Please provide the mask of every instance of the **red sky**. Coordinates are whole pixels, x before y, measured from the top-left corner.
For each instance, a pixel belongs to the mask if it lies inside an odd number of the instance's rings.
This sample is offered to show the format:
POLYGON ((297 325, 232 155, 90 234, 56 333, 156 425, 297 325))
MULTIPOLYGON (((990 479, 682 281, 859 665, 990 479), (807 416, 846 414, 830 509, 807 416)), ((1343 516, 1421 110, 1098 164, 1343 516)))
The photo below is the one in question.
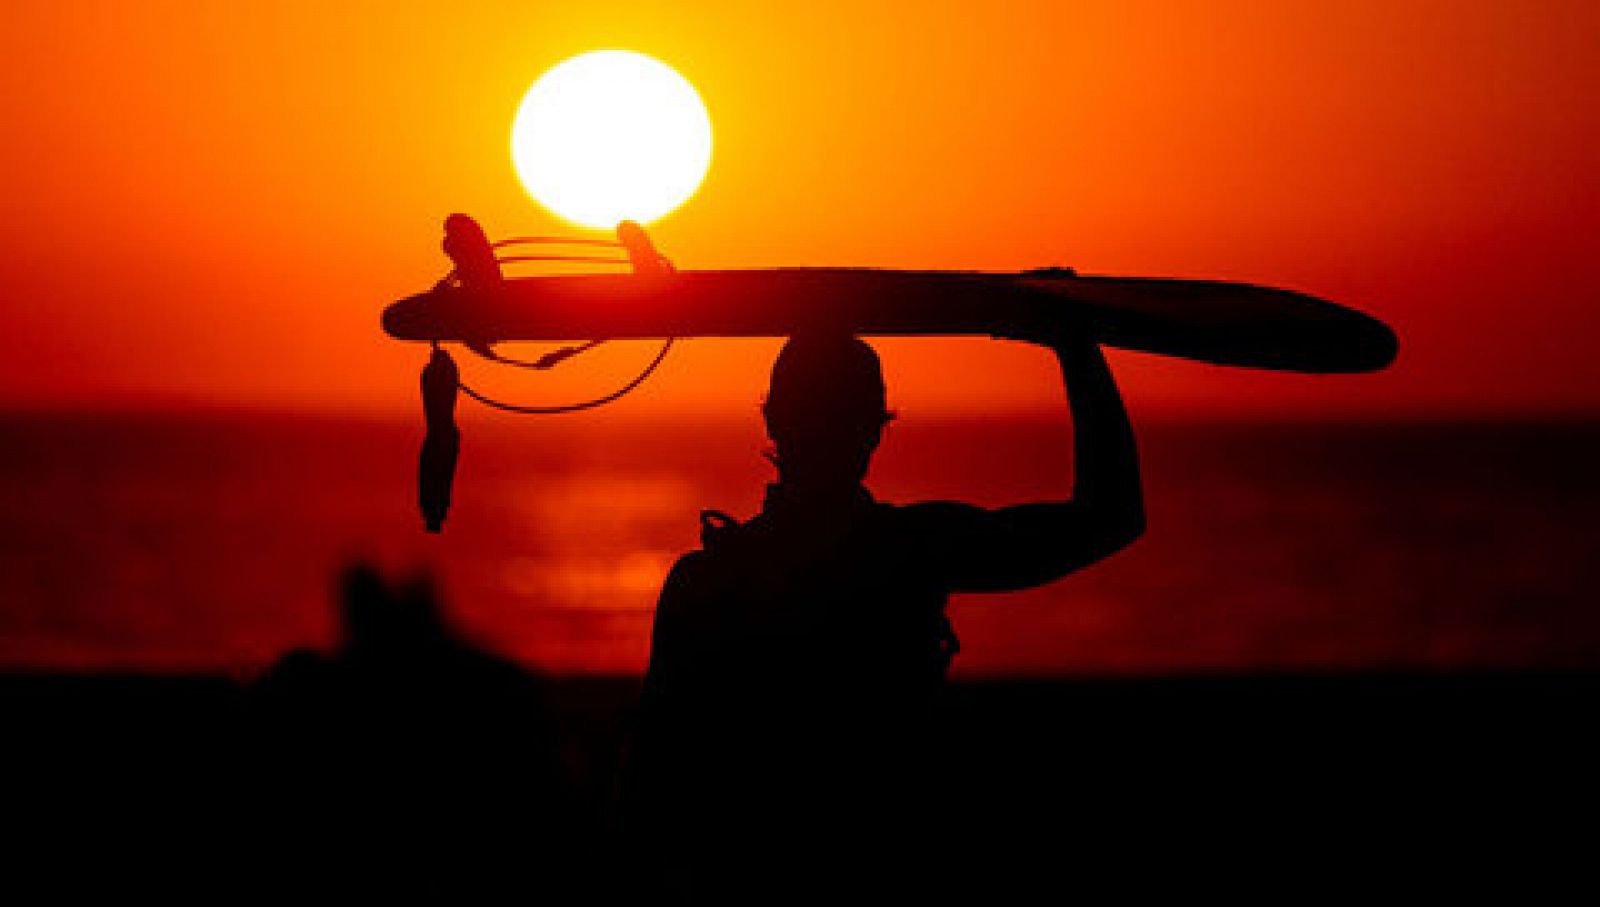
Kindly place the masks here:
MULTIPOLYGON (((6 291, 0 298, 0 407, 232 405, 329 411, 411 409, 422 350, 385 340, 376 326, 382 304, 425 287, 447 268, 436 248, 443 214, 467 210, 498 236, 557 229, 518 186, 506 147, 516 101, 543 69, 584 50, 624 47, 662 58, 696 84, 710 108, 716 143, 711 173, 698 195, 652 231, 681 268, 814 264, 1009 269, 1063 262, 1086 272, 1222 277, 1289 286, 1359 306, 1390 321, 1402 335, 1401 361, 1387 374, 1357 378, 1280 377, 1124 355, 1118 368, 1137 407, 1179 413, 1413 416, 1600 411, 1600 270, 1593 266, 1600 202, 1600 5, 1583 2, 1288 2, 973 4, 614 3, 398 4, 11 4, 0 14, 6 291)), ((1050 406, 1060 394, 1040 353, 975 339, 885 343, 896 405, 958 410, 1050 406)), ((630 407, 750 408, 759 396, 771 343, 690 343, 630 407)), ((547 400, 583 393, 630 369, 643 350, 619 349, 571 378, 484 378, 507 394, 547 400)))

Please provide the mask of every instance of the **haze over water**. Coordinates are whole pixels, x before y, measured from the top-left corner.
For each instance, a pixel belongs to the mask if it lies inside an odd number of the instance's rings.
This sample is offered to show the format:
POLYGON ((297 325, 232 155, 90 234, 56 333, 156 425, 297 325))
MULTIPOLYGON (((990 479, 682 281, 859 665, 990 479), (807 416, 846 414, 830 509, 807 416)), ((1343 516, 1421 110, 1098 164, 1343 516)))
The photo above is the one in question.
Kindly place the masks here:
MULTIPOLYGON (((392 570, 426 565, 438 574, 452 618, 475 638, 525 662, 556 671, 626 673, 643 669, 654 597, 675 556, 698 545, 696 512, 706 506, 751 516, 771 473, 755 411, 747 419, 664 423, 582 416, 531 421, 469 413, 454 506, 442 537, 424 536, 414 504, 419 423, 278 417, 6 416, 0 427, 0 668, 254 672, 293 646, 330 644, 336 635, 330 591, 336 569, 354 558, 373 558, 392 570)), ((1591 423, 1223 424, 1138 421, 1151 530, 1131 550, 1073 577, 1029 593, 957 597, 951 610, 964 647, 956 669, 969 675, 1346 669, 1589 668, 1600 666, 1600 615, 1586 586, 1587 561, 1598 549, 1600 426, 1591 423)), ((945 497, 993 506, 1069 493, 1071 431, 1061 422, 1015 418, 946 422, 909 415, 892 426, 869 480, 875 494, 893 502, 945 497)))

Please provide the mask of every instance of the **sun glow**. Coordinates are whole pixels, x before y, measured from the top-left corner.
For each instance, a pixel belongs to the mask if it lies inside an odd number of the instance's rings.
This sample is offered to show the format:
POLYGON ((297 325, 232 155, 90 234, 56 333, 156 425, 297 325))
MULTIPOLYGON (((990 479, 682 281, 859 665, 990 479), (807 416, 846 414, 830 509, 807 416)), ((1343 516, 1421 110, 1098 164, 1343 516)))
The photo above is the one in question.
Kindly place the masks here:
POLYGON ((629 51, 604 50, 574 56, 545 72, 526 93, 514 119, 511 142, 513 162, 524 186, 534 198, 557 215, 583 226, 610 229, 623 219, 647 223, 666 215, 695 193, 708 169, 711 156, 711 128, 708 112, 693 86, 672 68, 650 57, 629 51))

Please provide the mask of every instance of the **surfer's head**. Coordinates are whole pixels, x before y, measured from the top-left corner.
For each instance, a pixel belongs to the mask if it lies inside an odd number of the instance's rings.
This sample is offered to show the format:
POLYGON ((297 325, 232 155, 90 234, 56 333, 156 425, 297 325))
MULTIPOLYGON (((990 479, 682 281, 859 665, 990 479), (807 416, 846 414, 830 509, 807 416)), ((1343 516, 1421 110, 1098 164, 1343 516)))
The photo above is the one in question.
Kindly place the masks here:
POLYGON ((867 343, 846 333, 811 333, 796 335, 787 342, 774 363, 768 395, 763 407, 768 434, 776 447, 775 461, 783 480, 803 484, 859 483, 865 476, 870 458, 891 415, 886 406, 886 391, 879 357, 867 343))

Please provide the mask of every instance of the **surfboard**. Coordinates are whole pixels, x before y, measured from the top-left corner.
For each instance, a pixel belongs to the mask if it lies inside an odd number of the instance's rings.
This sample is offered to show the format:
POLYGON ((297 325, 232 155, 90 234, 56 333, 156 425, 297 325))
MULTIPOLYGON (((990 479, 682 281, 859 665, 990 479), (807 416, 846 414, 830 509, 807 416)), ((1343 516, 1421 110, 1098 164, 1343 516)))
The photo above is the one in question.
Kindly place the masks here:
POLYGON ((613 274, 547 276, 509 279, 492 286, 445 286, 395 302, 383 314, 386 333, 401 340, 476 342, 695 337, 785 336, 804 329, 832 328, 864 335, 980 335, 1034 341, 1066 327, 1110 346, 1239 367, 1318 373, 1368 372, 1386 367, 1397 354, 1397 338, 1385 324, 1359 311, 1294 291, 1223 281, 1077 275, 1062 271, 1000 273, 822 268, 682 271, 655 275, 613 274))
POLYGON ((1080 275, 1070 269, 1050 268, 1014 273, 836 268, 796 268, 678 271, 656 250, 642 229, 628 221, 618 226, 618 241, 580 240, 575 242, 625 249, 628 259, 545 254, 497 258, 495 250, 509 245, 575 241, 536 236, 490 243, 474 219, 458 213, 447 218, 444 248, 457 270, 433 289, 395 302, 382 315, 384 331, 403 341, 465 342, 479 348, 505 341, 781 336, 812 329, 842 330, 861 335, 980 335, 1039 342, 1068 330, 1110 346, 1239 367, 1318 373, 1368 372, 1388 366, 1397 353, 1397 338, 1385 324, 1359 311, 1295 291, 1226 281, 1080 275), (504 278, 499 262, 532 260, 631 263, 635 272, 504 278))

